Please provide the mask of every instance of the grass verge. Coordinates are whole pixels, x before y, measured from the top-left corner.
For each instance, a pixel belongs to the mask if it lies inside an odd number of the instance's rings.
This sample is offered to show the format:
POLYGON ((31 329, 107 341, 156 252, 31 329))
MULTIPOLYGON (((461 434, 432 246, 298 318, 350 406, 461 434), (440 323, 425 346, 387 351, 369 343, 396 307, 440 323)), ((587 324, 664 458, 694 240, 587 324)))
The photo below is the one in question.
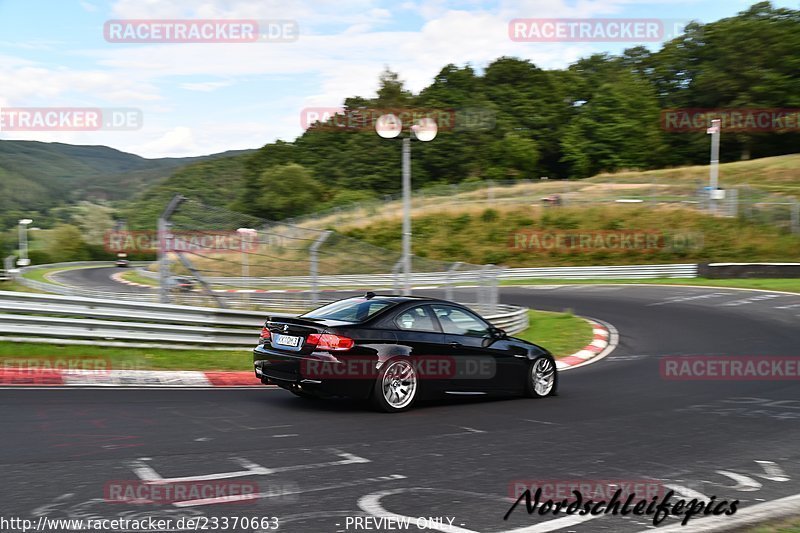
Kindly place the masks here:
POLYGON ((645 284, 668 285, 703 286, 770 290, 800 293, 800 278, 750 279, 720 279, 698 278, 685 279, 667 278, 655 278, 651 279, 633 280, 628 279, 616 280, 571 280, 549 279, 505 280, 501 280, 501 285, 551 285, 556 284, 560 285, 575 284, 645 284))
POLYGON ((123 272, 121 278, 127 281, 144 285, 153 286, 153 287, 158 286, 159 283, 157 279, 150 278, 141 274, 136 270, 128 270, 123 272))
POLYGON ((592 328, 585 320, 570 313, 560 313, 532 310, 529 311, 530 327, 526 330, 513 336, 541 345, 551 351, 556 358, 570 355, 583 348, 592 341, 592 328))
POLYGON ((8 280, 10 281, 0 281, 0 290, 5 291, 24 292, 45 294, 44 292, 36 289, 30 288, 18 282, 8 280))
MULTIPOLYGON (((104 347, 97 346, 63 345, 44 343, 17 343, 0 341, 0 367, 6 362, 12 363, 9 359, 19 358, 44 359, 57 359, 61 361, 72 358, 80 358, 101 359, 107 362, 107 368, 114 369, 158 370, 250 370, 252 366, 252 357, 249 351, 174 350, 164 349, 104 347)), ((254 345, 258 333, 254 331, 254 345)))
POLYGON ((745 531, 748 533, 800 533, 800 517, 797 517, 789 519, 756 526, 745 531))

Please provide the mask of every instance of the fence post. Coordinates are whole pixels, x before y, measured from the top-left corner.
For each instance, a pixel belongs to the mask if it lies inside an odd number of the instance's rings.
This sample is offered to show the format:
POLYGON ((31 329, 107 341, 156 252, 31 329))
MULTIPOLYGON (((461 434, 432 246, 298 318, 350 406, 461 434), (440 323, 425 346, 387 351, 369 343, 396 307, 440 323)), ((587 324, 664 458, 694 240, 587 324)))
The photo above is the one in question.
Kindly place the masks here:
POLYGON ((327 230, 322 233, 314 242, 310 247, 310 264, 311 286, 311 303, 315 305, 319 302, 318 293, 318 249, 330 235, 333 231, 327 230))
POLYGON ((738 189, 729 189, 728 192, 729 198, 728 215, 732 217, 738 217, 738 206, 739 202, 738 195, 738 189))
POLYGON ((159 244, 158 251, 159 273, 159 299, 161 303, 170 303, 170 271, 167 242, 171 237, 169 233, 170 224, 169 220, 172 215, 179 204, 186 199, 177 193, 171 200, 157 221, 158 240, 159 244))
POLYGON ((498 289, 499 281, 499 275, 501 270, 502 269, 494 265, 491 271, 491 282, 489 298, 490 300, 490 312, 495 313, 499 302, 499 293, 498 289))
POLYGON ((448 270, 446 274, 445 285, 445 299, 452 301, 453 299, 453 280, 452 276, 458 269, 463 263, 461 262, 455 262, 448 270))
POLYGON ((393 293, 399 293, 401 289, 400 288, 399 272, 403 264, 403 259, 396 262, 392 270, 393 282, 393 293))

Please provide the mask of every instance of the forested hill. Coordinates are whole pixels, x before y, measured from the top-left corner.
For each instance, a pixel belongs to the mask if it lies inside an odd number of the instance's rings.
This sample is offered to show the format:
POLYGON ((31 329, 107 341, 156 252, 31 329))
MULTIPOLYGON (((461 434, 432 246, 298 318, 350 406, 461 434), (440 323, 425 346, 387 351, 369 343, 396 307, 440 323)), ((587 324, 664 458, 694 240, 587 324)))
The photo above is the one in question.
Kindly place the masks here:
POLYGON ((202 157, 149 159, 103 146, 86 146, 28 141, 0 140, 0 229, 15 223, 17 218, 30 216, 33 212, 42 213, 61 205, 68 205, 83 200, 116 200, 128 198, 167 178, 180 167, 200 161, 238 154, 246 154, 251 151, 234 151, 202 157))
MULTIPOLYGON (((691 23, 684 34, 654 51, 635 46, 618 56, 596 55, 579 60, 564 70, 545 70, 526 60, 508 57, 497 59, 480 72, 469 66, 447 65, 420 94, 410 94, 397 75, 387 70, 382 76, 376 98, 351 97, 345 100, 346 117, 314 125, 295 141, 269 143, 252 155, 241 158, 230 187, 214 187, 220 194, 212 202, 273 219, 302 214, 357 199, 397 192, 400 187, 400 143, 379 138, 371 128, 337 127, 359 114, 369 116, 372 109, 426 109, 454 111, 457 128, 444 128, 433 142, 412 144, 413 187, 420 188, 433 183, 469 180, 536 178, 578 178, 625 169, 647 169, 708 163, 709 139, 702 127, 694 132, 668 132, 662 125, 662 112, 686 108, 800 108, 800 11, 773 7, 768 2, 756 4, 737 16, 706 24, 691 23), (464 115, 481 118, 457 127, 464 115)), ((800 152, 800 128, 796 125, 783 132, 764 131, 731 133, 723 130, 721 160, 728 161, 800 152)), ((159 188, 163 194, 149 197, 162 203, 165 190, 175 189, 178 183, 192 188, 191 179, 226 179, 218 170, 200 167, 182 172, 159 188)))

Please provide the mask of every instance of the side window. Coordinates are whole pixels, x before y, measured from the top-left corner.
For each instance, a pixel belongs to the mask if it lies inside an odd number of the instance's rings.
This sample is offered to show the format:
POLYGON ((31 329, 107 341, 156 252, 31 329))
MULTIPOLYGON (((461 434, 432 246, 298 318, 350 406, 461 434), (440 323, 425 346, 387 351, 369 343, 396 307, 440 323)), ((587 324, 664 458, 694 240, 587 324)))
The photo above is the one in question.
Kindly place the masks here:
POLYGON ((402 330, 415 331, 438 332, 438 330, 426 307, 421 306, 409 309, 399 314, 395 321, 398 328, 402 330))
POLYGON ((461 309, 453 307, 440 305, 432 305, 433 309, 444 332, 448 334, 472 336, 477 337, 483 337, 489 335, 489 324, 478 317, 461 309))

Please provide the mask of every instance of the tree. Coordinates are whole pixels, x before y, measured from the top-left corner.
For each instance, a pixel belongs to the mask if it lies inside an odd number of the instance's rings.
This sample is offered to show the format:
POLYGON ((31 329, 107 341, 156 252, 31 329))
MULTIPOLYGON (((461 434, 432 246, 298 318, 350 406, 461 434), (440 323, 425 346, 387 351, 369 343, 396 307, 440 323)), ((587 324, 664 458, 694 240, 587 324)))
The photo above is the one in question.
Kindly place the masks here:
POLYGON ((641 169, 655 167, 665 151, 659 126, 659 109, 652 88, 642 79, 632 74, 625 74, 613 82, 602 85, 593 98, 581 106, 577 116, 567 128, 562 142, 564 161, 570 165, 571 177, 582 178, 600 172, 627 169, 641 169))
POLYGON ((79 261, 90 260, 90 254, 87 244, 84 240, 79 228, 73 225, 65 224, 60 224, 50 231, 48 237, 48 244, 45 251, 49 257, 58 262, 79 261))
POLYGON ((379 80, 379 88, 377 92, 377 98, 376 102, 379 107, 403 107, 409 105, 412 99, 412 94, 404 88, 404 82, 399 79, 398 73, 390 71, 388 67, 381 73, 379 80))
POLYGON ((262 172, 259 178, 260 191, 253 202, 259 216, 272 220, 278 220, 296 216, 316 210, 326 199, 322 185, 315 179, 310 171, 301 165, 292 163, 268 168, 262 172))

